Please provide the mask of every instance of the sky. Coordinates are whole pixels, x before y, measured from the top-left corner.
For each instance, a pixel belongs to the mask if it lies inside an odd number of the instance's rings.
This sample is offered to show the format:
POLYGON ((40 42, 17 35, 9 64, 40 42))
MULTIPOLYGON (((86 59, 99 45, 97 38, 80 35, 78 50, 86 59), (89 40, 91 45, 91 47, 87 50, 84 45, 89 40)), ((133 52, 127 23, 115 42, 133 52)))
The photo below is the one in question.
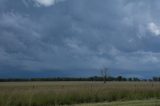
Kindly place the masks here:
POLYGON ((160 76, 160 19, 160 0, 0 0, 0 77, 33 77, 71 76, 87 76, 98 75, 103 67, 108 67, 111 75, 135 76, 142 77, 160 76))

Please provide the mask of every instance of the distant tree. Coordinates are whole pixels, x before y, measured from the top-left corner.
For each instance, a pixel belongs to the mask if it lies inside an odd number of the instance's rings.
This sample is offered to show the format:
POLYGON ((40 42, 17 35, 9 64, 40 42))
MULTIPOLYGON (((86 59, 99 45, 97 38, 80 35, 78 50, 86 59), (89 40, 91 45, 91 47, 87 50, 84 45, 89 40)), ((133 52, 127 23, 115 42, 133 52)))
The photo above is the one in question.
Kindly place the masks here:
POLYGON ((107 81, 114 81, 116 79, 114 77, 110 76, 108 76, 107 79, 107 81))
POLYGON ((101 69, 101 72, 104 83, 106 83, 107 76, 108 70, 108 68, 104 67, 105 68, 101 69))
POLYGON ((133 81, 140 81, 140 79, 135 77, 134 76, 133 81))
POLYGON ((133 79, 131 78, 126 79, 129 81, 133 81, 133 79))
POLYGON ((160 77, 153 77, 153 81, 160 81, 160 77))
POLYGON ((118 81, 122 81, 123 80, 122 76, 118 76, 117 79, 118 81))

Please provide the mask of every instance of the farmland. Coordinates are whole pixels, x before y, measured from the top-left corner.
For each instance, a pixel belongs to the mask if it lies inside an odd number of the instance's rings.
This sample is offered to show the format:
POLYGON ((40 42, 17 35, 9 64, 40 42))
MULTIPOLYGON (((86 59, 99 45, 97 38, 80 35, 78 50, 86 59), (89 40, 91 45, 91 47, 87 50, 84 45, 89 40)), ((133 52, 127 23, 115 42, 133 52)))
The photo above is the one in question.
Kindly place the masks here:
MULTIPOLYGON (((134 103, 138 104, 142 102, 139 101, 143 101, 145 102, 149 100, 151 104, 160 105, 159 98, 160 100, 160 82, 108 82, 104 85, 103 82, 79 82, 73 81, 67 82, 63 81, 61 82, 1 82, 0 85, 0 106, 49 106, 66 105, 87 106, 91 105, 96 106, 106 106, 104 105, 110 106, 118 104, 123 104, 128 103, 132 104, 132 99, 133 100, 136 101, 134 103), (98 104, 100 103, 105 103, 103 104, 98 104), (127 101, 131 101, 131 102, 127 102, 127 101)), ((152 105, 147 105, 150 106, 152 105)))

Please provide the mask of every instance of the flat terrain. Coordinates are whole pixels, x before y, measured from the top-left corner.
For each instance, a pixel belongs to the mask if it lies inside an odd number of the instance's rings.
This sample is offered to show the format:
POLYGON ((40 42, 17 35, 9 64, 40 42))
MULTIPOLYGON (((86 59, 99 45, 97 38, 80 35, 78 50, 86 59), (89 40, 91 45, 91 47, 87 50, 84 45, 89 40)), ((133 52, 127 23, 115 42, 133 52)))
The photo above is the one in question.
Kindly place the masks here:
POLYGON ((100 103, 88 104, 74 105, 77 106, 160 106, 160 100, 152 99, 150 100, 134 100, 136 101, 132 100, 134 101, 128 101, 118 102, 104 103, 100 103))
POLYGON ((75 82, 71 81, 69 82, 1 82, 0 85, 0 106, 51 106, 64 105, 83 104, 81 105, 76 105, 79 106, 126 106, 144 106, 142 105, 149 106, 160 106, 159 104, 160 96, 160 82, 108 82, 104 85, 103 82, 75 82), (89 103, 94 103, 92 104, 87 104, 89 103), (132 101, 132 100, 136 100, 137 101, 132 101), (122 101, 124 102, 119 102, 122 101))

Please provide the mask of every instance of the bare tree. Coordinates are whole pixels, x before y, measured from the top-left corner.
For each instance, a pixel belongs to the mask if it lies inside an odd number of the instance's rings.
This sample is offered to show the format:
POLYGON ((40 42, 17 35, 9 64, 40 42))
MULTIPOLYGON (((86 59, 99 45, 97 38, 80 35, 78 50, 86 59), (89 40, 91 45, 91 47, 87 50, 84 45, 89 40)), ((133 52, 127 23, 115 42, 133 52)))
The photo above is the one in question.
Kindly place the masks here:
POLYGON ((108 68, 105 67, 101 69, 101 73, 103 78, 104 83, 106 83, 107 76, 108 68))

